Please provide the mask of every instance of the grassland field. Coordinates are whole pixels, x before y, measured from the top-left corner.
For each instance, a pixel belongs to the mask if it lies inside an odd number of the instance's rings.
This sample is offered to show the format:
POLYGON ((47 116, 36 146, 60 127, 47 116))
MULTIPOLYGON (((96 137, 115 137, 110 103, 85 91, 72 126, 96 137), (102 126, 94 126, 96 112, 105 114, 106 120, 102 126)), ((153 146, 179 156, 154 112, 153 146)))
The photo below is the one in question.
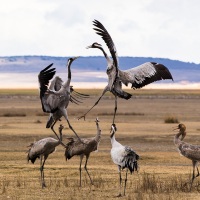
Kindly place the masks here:
MULTIPOLYGON (((117 127, 116 138, 122 144, 131 146, 140 156, 139 164, 140 168, 138 173, 128 174, 127 191, 125 197, 118 198, 119 188, 119 178, 117 166, 113 164, 110 155, 111 144, 110 143, 110 130, 114 108, 114 98, 111 94, 107 93, 98 104, 86 117, 85 121, 82 119, 78 121, 77 118, 86 112, 95 102, 101 93, 100 89, 93 90, 85 89, 77 90, 82 93, 89 94, 90 98, 86 99, 82 104, 78 105, 71 103, 68 108, 69 119, 73 127, 80 137, 93 137, 96 133, 95 117, 98 117, 100 121, 100 127, 102 131, 102 137, 98 152, 91 153, 88 163, 88 169, 95 185, 91 185, 86 173, 83 168, 82 175, 83 173, 82 187, 79 187, 79 165, 80 159, 78 156, 66 161, 64 155, 65 150, 62 146, 58 146, 56 151, 50 155, 46 162, 44 170, 47 187, 42 190, 40 182, 39 159, 35 164, 27 163, 26 156, 27 147, 30 143, 49 136, 55 137, 51 130, 45 128, 48 115, 42 112, 38 91, 34 89, 0 89, 0 199, 26 200, 47 199, 52 200, 63 199, 101 199, 116 199, 151 200, 200 199, 200 179, 196 178, 191 192, 189 192, 189 181, 191 177, 192 167, 192 162, 179 154, 174 145, 173 139, 176 132, 172 130, 179 123, 165 123, 165 119, 170 118, 176 119, 180 122, 185 124, 187 128, 187 135, 185 139, 188 143, 196 144, 200 144, 200 111, 199 107, 200 97, 200 90, 127 90, 134 96, 129 100, 118 99, 118 108, 116 118, 116 125, 117 127)), ((63 119, 55 125, 56 131, 60 123, 64 124, 63 139, 64 143, 68 142, 67 137, 74 137, 73 133, 68 127, 66 121, 63 119)))

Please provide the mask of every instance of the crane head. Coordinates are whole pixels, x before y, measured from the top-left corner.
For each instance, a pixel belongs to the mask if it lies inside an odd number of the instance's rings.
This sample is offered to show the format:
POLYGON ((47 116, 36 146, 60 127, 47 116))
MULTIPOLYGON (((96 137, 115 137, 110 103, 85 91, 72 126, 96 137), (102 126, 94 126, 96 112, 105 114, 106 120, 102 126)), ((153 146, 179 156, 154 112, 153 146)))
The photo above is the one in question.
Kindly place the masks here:
POLYGON ((80 57, 81 56, 78 56, 74 57, 70 57, 67 62, 66 66, 70 66, 73 61, 80 57))
POLYGON ((115 124, 112 124, 111 127, 111 133, 110 138, 112 138, 117 130, 117 128, 115 124))
POLYGON ((93 48, 101 48, 102 46, 102 45, 96 42, 95 42, 91 45, 86 47, 86 49, 93 48))
POLYGON ((70 58, 73 60, 73 61, 79 58, 81 56, 77 56, 75 57, 70 58))
POLYGON ((100 122, 98 118, 98 116, 95 121, 96 123, 100 122))
POLYGON ((179 126, 174 129, 175 130, 179 129, 179 135, 182 135, 181 141, 182 140, 185 138, 186 134, 186 126, 183 124, 181 123, 178 125, 179 126))
POLYGON ((184 124, 180 123, 175 129, 172 130, 176 130, 179 129, 181 131, 185 131, 186 130, 186 126, 184 124))
POLYGON ((59 127, 59 132, 63 132, 62 131, 64 127, 61 123, 59 127))

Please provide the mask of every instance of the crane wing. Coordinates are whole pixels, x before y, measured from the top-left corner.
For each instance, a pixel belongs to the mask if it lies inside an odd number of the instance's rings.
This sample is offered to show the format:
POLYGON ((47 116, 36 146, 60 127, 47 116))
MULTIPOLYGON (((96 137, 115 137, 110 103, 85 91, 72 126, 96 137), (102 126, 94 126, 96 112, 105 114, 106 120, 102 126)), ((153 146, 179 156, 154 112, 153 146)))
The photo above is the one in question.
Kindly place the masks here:
POLYGON ((198 145, 193 145, 186 143, 182 143, 179 147, 180 153, 184 156, 192 160, 194 160, 199 161, 200 159, 200 146, 198 145))
POLYGON ((40 157, 40 155, 44 154, 44 153, 48 154, 52 153, 55 149, 54 143, 57 143, 57 140, 53 138, 49 137, 47 138, 45 138, 35 142, 30 145, 30 150, 29 148, 27 158, 28 162, 30 159, 32 163, 34 163, 36 159, 40 157))
POLYGON ((55 74, 56 73, 55 68, 51 68, 51 67, 53 64, 53 63, 51 64, 42 70, 40 72, 38 76, 39 85, 40 93, 40 97, 43 111, 45 112, 49 112, 49 109, 48 105, 47 105, 45 100, 46 98, 45 94, 48 88, 49 82, 53 77, 55 74))
POLYGON ((59 91, 61 89, 63 81, 59 76, 56 76, 51 82, 49 86, 49 89, 52 90, 59 91))
POLYGON ((84 153, 86 149, 90 141, 91 140, 85 139, 82 138, 81 140, 82 142, 79 141, 79 140, 72 138, 74 139, 70 139, 70 140, 66 145, 65 154, 66 160, 70 159, 71 158, 75 155, 79 155, 83 154, 83 151, 84 153))
POLYGON ((70 100, 73 104, 74 103, 78 105, 80 103, 84 103, 80 100, 84 100, 84 99, 89 97, 89 95, 80 93, 74 90, 72 85, 71 87, 70 85, 70 94, 71 92, 70 96, 70 100))
POLYGON ((99 36, 100 35, 106 44, 112 56, 115 67, 118 69, 118 57, 116 48, 114 43, 110 35, 106 29, 98 20, 94 20, 93 23, 94 26, 98 28, 93 28, 96 32, 99 36))
POLYGON ((129 169, 131 173, 138 170, 138 165, 137 161, 139 158, 139 157, 131 147, 127 146, 125 146, 125 155, 123 161, 125 164, 124 163, 124 168, 128 168, 129 169))
POLYGON ((140 88, 153 82, 164 79, 169 79, 173 80, 173 78, 168 68, 161 64, 153 62, 148 62, 146 63, 145 63, 136 67, 126 70, 123 71, 119 70, 119 76, 120 80, 127 86, 129 82, 130 83, 132 84, 132 88, 140 88))

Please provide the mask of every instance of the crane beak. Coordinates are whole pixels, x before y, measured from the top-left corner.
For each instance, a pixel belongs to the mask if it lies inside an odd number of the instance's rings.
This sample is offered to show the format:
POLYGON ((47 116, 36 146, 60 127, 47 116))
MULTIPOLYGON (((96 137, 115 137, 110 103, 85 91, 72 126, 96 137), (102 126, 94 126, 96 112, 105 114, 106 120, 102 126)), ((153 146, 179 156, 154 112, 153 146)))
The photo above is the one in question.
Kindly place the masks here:
POLYGON ((98 116, 95 121, 96 123, 100 122, 98 118, 98 116))
POLYGON ((75 60, 81 56, 76 56, 78 57, 74 57, 73 60, 75 60))
POLYGON ((92 48, 92 45, 88 46, 87 45, 86 49, 92 48))
POLYGON ((173 130, 174 131, 180 128, 178 127, 174 127, 173 130))

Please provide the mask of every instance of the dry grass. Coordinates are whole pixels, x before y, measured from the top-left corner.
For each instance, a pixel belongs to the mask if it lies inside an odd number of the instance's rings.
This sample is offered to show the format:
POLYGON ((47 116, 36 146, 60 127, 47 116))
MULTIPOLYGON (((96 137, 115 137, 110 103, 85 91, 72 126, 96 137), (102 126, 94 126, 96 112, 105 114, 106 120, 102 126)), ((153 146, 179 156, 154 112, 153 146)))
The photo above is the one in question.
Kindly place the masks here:
MULTIPOLYGON (((70 117, 71 124, 81 137, 90 137, 97 133, 94 121, 97 115, 99 116, 102 133, 102 140, 100 144, 98 153, 92 153, 88 164, 88 168, 94 183, 92 187, 84 170, 83 171, 82 189, 79 186, 79 157, 75 157, 66 162, 64 158, 64 150, 62 146, 58 147, 56 152, 50 155, 45 166, 45 173, 47 188, 41 189, 40 183, 39 160, 33 165, 26 162, 26 146, 30 143, 45 137, 54 136, 51 130, 45 128, 45 126, 48 115, 42 113, 39 99, 38 92, 25 90, 21 91, 5 91, 0 90, 0 161, 0 199, 23 199, 27 200, 42 199, 111 199, 115 199, 119 191, 119 184, 117 167, 112 163, 109 152, 111 147, 110 143, 109 132, 112 121, 112 116, 114 105, 114 98, 108 94, 102 99, 97 107, 89 113, 85 121, 77 121, 77 117, 83 114, 96 100, 100 90, 91 91, 83 90, 79 91, 83 93, 89 93, 92 97, 79 106, 70 103, 68 112, 70 117), (15 113, 14 117, 7 117, 5 113, 15 113), (24 117, 17 116, 25 113, 24 117)), ((140 170, 138 174, 128 175, 127 190, 127 196, 119 199, 150 200, 154 199, 163 200, 188 199, 198 199, 200 189, 199 184, 199 179, 195 180, 192 192, 189 192, 187 183, 191 176, 192 165, 190 161, 183 157, 177 152, 173 143, 173 135, 175 134, 172 130, 174 126, 163 121, 167 116, 176 116, 179 121, 186 124, 188 134, 185 140, 190 143, 198 144, 200 131, 199 122, 200 110, 195 109, 199 104, 199 91, 176 91, 141 90, 132 92, 135 96, 130 101, 119 100, 116 122, 118 130, 115 137, 123 144, 132 146, 140 156, 140 170)), ((66 126, 64 130, 64 142, 68 142, 65 136, 73 136, 73 134, 68 128, 66 122, 62 120, 62 124, 66 126)))
POLYGON ((27 115, 24 113, 4 113, 4 115, 2 116, 7 117, 24 117, 27 115))

